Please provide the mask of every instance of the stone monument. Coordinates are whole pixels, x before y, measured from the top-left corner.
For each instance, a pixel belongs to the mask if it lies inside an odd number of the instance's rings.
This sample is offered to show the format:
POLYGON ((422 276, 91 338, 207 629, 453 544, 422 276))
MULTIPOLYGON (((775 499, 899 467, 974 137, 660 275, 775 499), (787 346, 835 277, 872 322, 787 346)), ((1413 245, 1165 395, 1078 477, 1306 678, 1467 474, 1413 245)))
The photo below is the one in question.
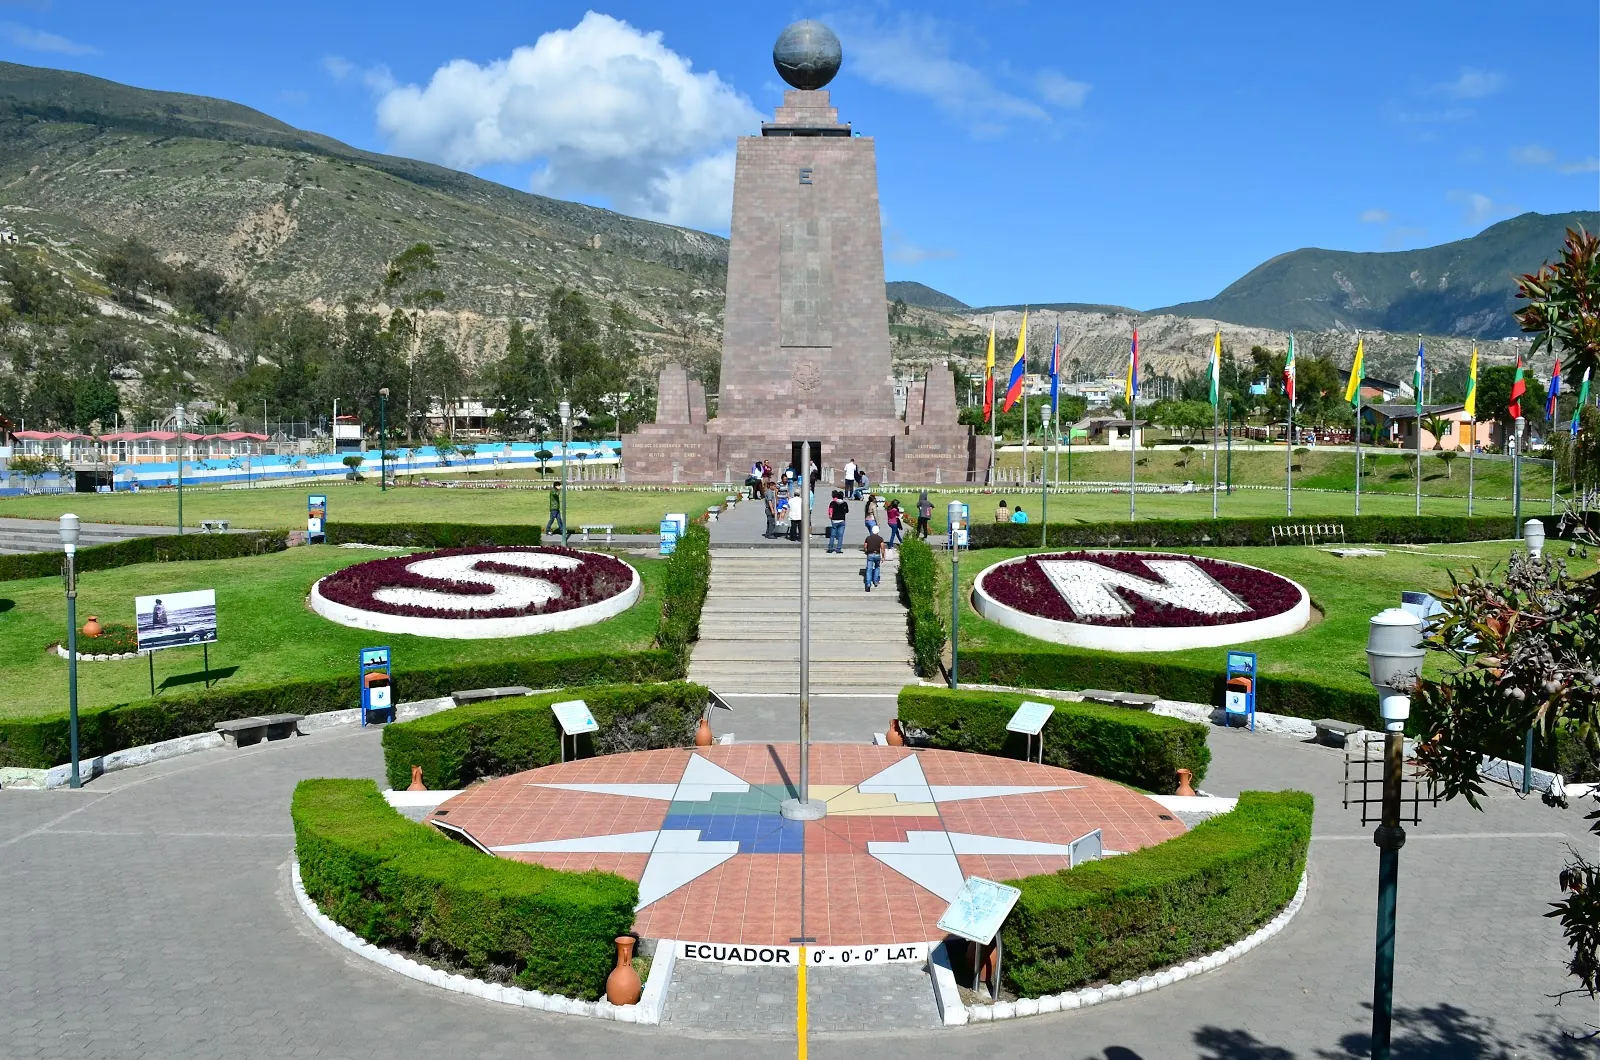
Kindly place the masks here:
POLYGON ((842 62, 838 39, 824 25, 807 21, 786 28, 774 49, 774 63, 792 89, 762 134, 738 139, 717 418, 706 422, 704 392, 674 363, 661 373, 656 421, 623 440, 624 463, 630 482, 705 482, 743 478, 754 461, 765 460, 780 469, 789 462, 791 441, 819 440, 824 464, 835 469, 852 459, 877 481, 886 468, 897 482, 968 481, 988 465, 988 439, 957 423, 953 377, 947 368, 935 369, 916 387, 904 421, 895 414, 874 141, 840 122, 825 87, 842 62))

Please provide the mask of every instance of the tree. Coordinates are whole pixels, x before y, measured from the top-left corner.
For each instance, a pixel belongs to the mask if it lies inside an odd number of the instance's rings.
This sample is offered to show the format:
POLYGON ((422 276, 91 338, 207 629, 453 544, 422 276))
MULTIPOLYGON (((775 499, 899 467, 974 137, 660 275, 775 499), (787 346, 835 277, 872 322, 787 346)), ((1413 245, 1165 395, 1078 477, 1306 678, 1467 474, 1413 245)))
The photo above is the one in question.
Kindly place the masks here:
POLYGON ((362 465, 364 459, 361 455, 355 454, 351 454, 344 457, 341 462, 345 466, 349 469, 346 475, 347 479, 354 481, 359 481, 361 477, 357 469, 362 465))
POLYGON ((599 383, 604 373, 602 336, 580 292, 558 287, 551 293, 547 305, 546 329, 552 343, 549 353, 553 385, 571 402, 574 410, 584 410, 608 388, 599 383))
POLYGON ((1568 230, 1558 261, 1542 265, 1538 271, 1517 277, 1517 297, 1529 303, 1514 314, 1523 332, 1535 333, 1529 357, 1548 343, 1561 355, 1571 380, 1576 381, 1586 370, 1600 367, 1600 238, 1590 234, 1581 226, 1568 230))
POLYGON ((0 278, 9 288, 8 304, 12 311, 22 318, 44 323, 60 323, 79 315, 84 309, 84 304, 65 282, 40 261, 27 258, 21 253, 13 251, 0 255, 0 278))
POLYGON ((903 298, 896 298, 889 308, 888 313, 888 320, 890 324, 896 324, 904 322, 907 312, 907 305, 903 298))
POLYGON ((1447 474, 1447 479, 1453 479, 1452 465, 1454 461, 1459 455, 1458 450, 1445 450, 1440 453, 1439 459, 1444 463, 1447 474))
POLYGON ((430 340, 419 360, 418 373, 422 380, 421 391, 428 398, 437 397, 447 426, 448 437, 454 438, 454 404, 459 400, 465 380, 466 372, 458 351, 436 336, 430 340))
POLYGON ((80 430, 86 430, 94 423, 108 424, 119 410, 120 395, 116 387, 107 379, 94 377, 80 377, 74 385, 72 393, 73 411, 73 425, 80 430))
POLYGON ((173 300, 180 309, 213 330, 232 319, 243 307, 244 297, 228 285, 226 278, 214 270, 194 263, 186 263, 170 273, 169 285, 173 300))
POLYGON ((153 249, 135 237, 128 237, 97 258, 97 267, 119 301, 134 304, 140 302, 140 289, 162 287, 167 281, 166 268, 157 258, 153 249))
POLYGON ((1434 437, 1433 449, 1443 449, 1443 440, 1452 428, 1452 422, 1444 417, 1435 415, 1426 417, 1421 421, 1423 429, 1434 437))

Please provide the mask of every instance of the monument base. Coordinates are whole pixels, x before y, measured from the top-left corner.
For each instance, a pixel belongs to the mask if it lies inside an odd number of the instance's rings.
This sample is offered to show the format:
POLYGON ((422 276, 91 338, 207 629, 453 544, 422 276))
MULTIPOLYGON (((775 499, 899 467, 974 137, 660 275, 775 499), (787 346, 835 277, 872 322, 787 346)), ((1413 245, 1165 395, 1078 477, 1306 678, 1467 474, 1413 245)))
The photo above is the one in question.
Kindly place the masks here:
POLYGON ((798 799, 786 799, 780 805, 780 814, 784 819, 805 821, 818 820, 825 818, 827 811, 826 801, 816 799, 811 799, 803 802, 798 799))

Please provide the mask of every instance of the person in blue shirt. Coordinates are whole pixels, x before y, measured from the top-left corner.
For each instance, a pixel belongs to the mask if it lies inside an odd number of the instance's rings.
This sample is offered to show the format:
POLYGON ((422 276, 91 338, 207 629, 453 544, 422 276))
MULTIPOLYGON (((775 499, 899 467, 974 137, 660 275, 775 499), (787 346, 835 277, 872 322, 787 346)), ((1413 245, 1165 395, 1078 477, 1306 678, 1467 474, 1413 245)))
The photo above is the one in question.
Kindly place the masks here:
POLYGON ((1019 505, 1014 508, 1010 521, 1014 524, 1024 524, 1028 523, 1028 516, 1020 505, 1019 505))

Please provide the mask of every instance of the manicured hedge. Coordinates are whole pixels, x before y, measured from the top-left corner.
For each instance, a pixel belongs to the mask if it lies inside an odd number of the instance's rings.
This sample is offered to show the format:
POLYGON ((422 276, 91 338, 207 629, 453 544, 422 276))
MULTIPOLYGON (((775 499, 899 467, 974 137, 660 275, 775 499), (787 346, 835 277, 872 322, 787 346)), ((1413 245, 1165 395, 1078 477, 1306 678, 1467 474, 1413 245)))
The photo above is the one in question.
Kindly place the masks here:
MULTIPOLYGON (((208 691, 80 711, 80 754, 87 758, 130 747, 213 730, 214 722, 268 713, 310 714, 356 707, 359 703, 357 683, 353 675, 249 688, 214 687, 208 691)), ((556 687, 613 682, 647 682, 673 680, 683 673, 682 659, 673 651, 652 649, 616 655, 589 654, 536 658, 509 657, 501 661, 450 667, 407 669, 395 673, 395 702, 446 696, 454 690, 496 686, 556 687)), ((0 765, 47 768, 69 760, 68 717, 63 713, 16 719, 0 718, 0 765)))
MULTIPOLYGON (((1308 519, 1280 517, 1178 520, 1158 519, 1136 522, 1107 522, 1048 524, 1048 537, 1050 548, 1084 547, 1149 548, 1216 546, 1271 546, 1272 527, 1305 524, 1341 524, 1346 543, 1408 544, 1513 539, 1520 536, 1511 517, 1409 516, 1370 515, 1308 519)), ((1037 548, 1041 538, 1038 524, 977 523, 970 528, 971 548, 1037 548)), ((1553 520, 1546 530, 1554 537, 1555 528, 1553 520)))
POLYGON ((939 673, 942 662, 942 652, 947 636, 935 594, 936 575, 934 554, 924 540, 908 537, 900 545, 898 572, 902 602, 908 609, 908 634, 913 648, 915 669, 920 676, 930 677, 939 673))
POLYGON ((483 777, 509 774, 561 761, 560 740, 551 703, 582 698, 599 724, 599 732, 579 739, 579 751, 613 752, 689 746, 708 699, 708 689, 697 684, 677 683, 593 686, 467 705, 384 728, 383 738, 386 772, 391 787, 404 788, 410 783, 412 766, 422 766, 424 784, 434 789, 459 789, 483 777))
MULTIPOLYGON (((1176 769, 1192 769, 1195 783, 1202 781, 1210 761, 1207 726, 1127 707, 1050 700, 1056 708, 1043 733, 1044 762, 1130 784, 1156 793, 1173 794, 1177 787, 1176 769)), ((943 689, 908 686, 898 696, 898 715, 902 728, 926 732, 928 745, 939 748, 1021 758, 1025 737, 1006 731, 1005 724, 1024 700, 1040 698, 1016 693, 943 689)))
POLYGON ((658 647, 678 653, 686 668, 690 647, 698 638, 700 618, 708 588, 710 575, 709 532, 705 526, 693 523, 679 539, 668 563, 663 589, 662 609, 656 638, 658 647))
MULTIPOLYGON (((287 547, 287 533, 280 531, 251 531, 225 534, 196 533, 142 537, 79 549, 77 553, 77 571, 82 573, 150 562, 226 559, 281 551, 287 547)), ((0 556, 0 582, 55 576, 62 574, 64 556, 57 550, 47 552, 0 556)))
POLYGON ((1276 915, 1293 897, 1304 869, 1312 821, 1313 799, 1301 791, 1242 793, 1235 811, 1206 820, 1184 835, 1121 856, 1090 862, 1066 871, 1013 881, 1023 893, 1003 929, 1006 978, 1020 996, 1033 997, 1097 983, 1125 981, 1213 952, 1243 938, 1276 915))
POLYGON ((631 930, 639 890, 634 882, 603 872, 568 873, 510 859, 487 856, 404 817, 387 805, 371 780, 310 779, 296 785, 291 809, 302 880, 307 892, 324 914, 373 944, 418 953, 475 976, 509 982, 520 987, 587 999, 598 998, 615 959, 615 938, 631 930))
POLYGON ((361 543, 394 547, 443 548, 478 546, 525 546, 541 544, 542 528, 538 525, 500 524, 418 523, 360 523, 329 520, 327 527, 328 544, 361 543))

